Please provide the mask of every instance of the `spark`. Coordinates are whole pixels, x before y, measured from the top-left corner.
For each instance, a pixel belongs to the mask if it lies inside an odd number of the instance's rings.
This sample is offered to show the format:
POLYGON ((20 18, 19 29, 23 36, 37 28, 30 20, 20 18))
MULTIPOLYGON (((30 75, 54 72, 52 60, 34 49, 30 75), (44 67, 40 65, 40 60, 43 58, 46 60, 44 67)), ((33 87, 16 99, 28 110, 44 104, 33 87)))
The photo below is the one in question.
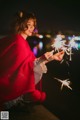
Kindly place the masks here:
POLYGON ((57 78, 53 78, 55 79, 62 83, 61 87, 61 91, 64 85, 65 86, 72 90, 71 86, 70 88, 70 83, 69 79, 66 79, 62 80, 57 78))
POLYGON ((61 64, 65 61, 68 66, 69 66, 69 63, 66 59, 66 62, 63 58, 60 63, 61 64))
POLYGON ((63 50, 66 54, 70 56, 69 60, 72 61, 72 56, 73 52, 72 54, 72 48, 76 48, 78 51, 78 47, 76 43, 75 42, 75 38, 74 37, 67 43, 69 44, 66 44, 66 40, 62 40, 61 38, 56 38, 54 39, 54 43, 50 46, 52 46, 52 48, 56 49, 54 50, 60 52, 58 51, 63 50))

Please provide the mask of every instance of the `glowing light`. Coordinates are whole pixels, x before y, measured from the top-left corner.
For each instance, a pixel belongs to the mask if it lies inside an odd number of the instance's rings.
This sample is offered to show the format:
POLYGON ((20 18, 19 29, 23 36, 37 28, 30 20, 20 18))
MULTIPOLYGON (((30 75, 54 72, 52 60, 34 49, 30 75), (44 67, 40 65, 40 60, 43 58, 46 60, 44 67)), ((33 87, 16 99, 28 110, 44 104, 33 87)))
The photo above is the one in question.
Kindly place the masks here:
POLYGON ((57 78, 53 78, 55 79, 62 83, 61 87, 61 91, 64 85, 65 86, 72 90, 72 89, 70 86, 71 81, 70 83, 69 79, 62 80, 57 78))
POLYGON ((36 47, 33 48, 33 52, 36 56, 38 52, 38 48, 36 47))
POLYGON ((39 38, 43 38, 43 35, 39 35, 39 38))
POLYGON ((51 35, 49 34, 44 35, 48 38, 51 38, 51 35))
POLYGON ((63 50, 66 54, 70 56, 70 60, 69 58, 70 62, 72 60, 72 56, 70 55, 74 54, 72 52, 72 48, 76 48, 78 51, 78 46, 75 42, 75 36, 73 36, 71 40, 67 42, 69 43, 66 44, 66 40, 62 40, 62 38, 59 34, 54 40, 54 42, 51 46, 56 50, 54 51, 58 51, 59 53, 59 50, 63 50))
POLYGON ((41 40, 39 43, 39 49, 42 50, 43 48, 43 42, 41 40))
POLYGON ((41 39, 43 38, 43 35, 37 34, 36 35, 37 37, 41 39))

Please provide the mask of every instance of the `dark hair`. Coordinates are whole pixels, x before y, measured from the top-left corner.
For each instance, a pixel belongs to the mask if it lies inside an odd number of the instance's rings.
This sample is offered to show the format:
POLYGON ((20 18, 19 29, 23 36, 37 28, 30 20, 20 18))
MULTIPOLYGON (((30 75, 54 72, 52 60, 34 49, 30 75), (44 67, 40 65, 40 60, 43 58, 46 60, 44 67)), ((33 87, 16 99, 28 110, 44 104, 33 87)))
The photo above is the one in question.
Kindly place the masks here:
POLYGON ((13 22, 12 21, 10 32, 13 33, 18 33, 22 32, 25 28, 27 28, 26 22, 30 19, 33 19, 34 21, 34 25, 36 29, 36 23, 37 25, 36 20, 36 18, 34 14, 32 13, 28 13, 24 11, 18 11, 15 16, 13 22))

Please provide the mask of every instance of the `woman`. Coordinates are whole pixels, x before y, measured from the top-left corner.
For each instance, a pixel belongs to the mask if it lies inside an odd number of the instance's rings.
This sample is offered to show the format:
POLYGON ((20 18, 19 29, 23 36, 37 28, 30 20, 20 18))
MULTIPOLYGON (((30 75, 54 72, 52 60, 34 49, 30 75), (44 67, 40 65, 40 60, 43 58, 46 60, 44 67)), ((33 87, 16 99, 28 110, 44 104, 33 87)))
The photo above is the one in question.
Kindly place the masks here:
POLYGON ((57 60, 59 61, 63 59, 64 53, 63 51, 55 54, 53 56, 52 52, 48 52, 39 58, 36 58, 32 52, 28 43, 26 39, 27 39, 28 36, 32 36, 35 30, 36 26, 36 18, 33 13, 28 13, 21 11, 23 12, 19 12, 16 16, 16 18, 12 25, 12 30, 10 35, 0 40, 0 78, 0 104, 16 99, 20 96, 29 93, 31 99, 36 102, 37 101, 43 102, 45 100, 46 96, 45 92, 42 92, 38 90, 36 90, 36 86, 41 79, 42 75, 42 74, 47 72, 47 69, 45 64, 53 60, 57 60))

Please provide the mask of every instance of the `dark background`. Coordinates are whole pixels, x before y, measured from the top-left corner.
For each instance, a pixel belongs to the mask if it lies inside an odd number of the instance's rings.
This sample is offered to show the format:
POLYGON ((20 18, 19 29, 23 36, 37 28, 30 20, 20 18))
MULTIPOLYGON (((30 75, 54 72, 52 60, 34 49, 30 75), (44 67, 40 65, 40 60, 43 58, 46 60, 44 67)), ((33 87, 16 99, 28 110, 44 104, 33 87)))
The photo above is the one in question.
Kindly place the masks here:
POLYGON ((72 0, 52 0, 48 1, 44 0, 37 0, 39 1, 35 0, 36 1, 32 0, 0 0, 0 33, 7 32, 7 31, 12 20, 14 14, 19 10, 25 9, 26 11, 35 13, 35 14, 37 18, 39 32, 49 32, 60 31, 58 30, 63 31, 75 31, 79 32, 80 30, 80 10, 79 1, 75 0, 74 1, 72 0))

